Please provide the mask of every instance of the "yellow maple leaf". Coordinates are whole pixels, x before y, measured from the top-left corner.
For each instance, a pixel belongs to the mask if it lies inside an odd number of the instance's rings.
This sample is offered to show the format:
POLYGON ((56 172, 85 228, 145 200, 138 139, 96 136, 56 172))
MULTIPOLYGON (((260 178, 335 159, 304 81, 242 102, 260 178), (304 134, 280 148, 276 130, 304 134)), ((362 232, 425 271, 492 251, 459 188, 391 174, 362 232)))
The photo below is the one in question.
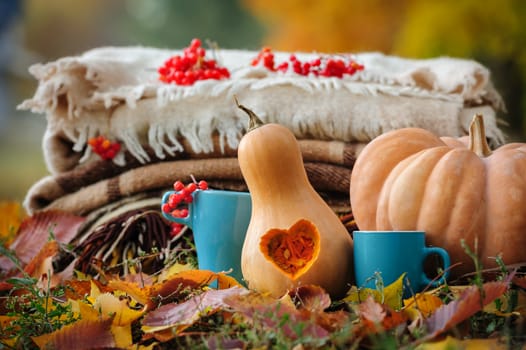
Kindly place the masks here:
POLYGON ((123 326, 130 325, 134 321, 143 315, 143 310, 134 310, 129 308, 127 304, 126 300, 122 300, 116 296, 112 294, 108 293, 103 293, 98 296, 93 306, 94 310, 99 310, 103 316, 109 316, 114 315, 113 324, 119 326, 123 326))
POLYGON ((409 319, 413 320, 421 316, 420 314, 425 317, 430 316, 435 310, 443 305, 443 303, 441 299, 433 294, 429 293, 418 293, 413 296, 409 298, 403 300, 404 312, 409 319))
POLYGON ((354 286, 348 291, 347 296, 342 300, 349 303, 360 303, 366 300, 369 295, 372 296, 375 301, 379 303, 384 304, 395 310, 399 310, 402 304, 403 286, 404 273, 395 281, 383 289, 383 292, 373 289, 367 288, 358 288, 354 286))
MULTIPOLYGON (((114 316, 113 321, 113 325, 120 326, 125 326, 130 324, 142 316, 145 310, 135 310, 130 308, 125 297, 121 299, 116 295, 109 293, 102 293, 96 284, 92 282, 91 287, 91 292, 87 299, 92 305, 93 309, 98 311, 101 316, 114 316)), ((124 297, 124 293, 120 292, 124 297)))

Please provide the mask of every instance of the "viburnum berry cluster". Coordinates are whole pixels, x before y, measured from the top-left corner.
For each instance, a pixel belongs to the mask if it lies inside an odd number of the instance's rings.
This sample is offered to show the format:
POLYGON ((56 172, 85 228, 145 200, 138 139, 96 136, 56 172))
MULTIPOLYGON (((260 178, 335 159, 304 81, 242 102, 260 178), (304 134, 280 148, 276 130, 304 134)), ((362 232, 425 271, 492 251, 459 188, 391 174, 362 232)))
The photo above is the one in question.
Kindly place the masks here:
POLYGON ((300 61, 294 54, 290 55, 288 60, 276 65, 275 60, 275 55, 269 47, 264 47, 252 61, 250 65, 255 66, 260 65, 272 71, 277 71, 286 72, 291 71, 297 74, 305 76, 310 75, 328 77, 336 77, 341 78, 345 75, 352 75, 359 71, 363 70, 364 66, 349 57, 320 56, 305 62, 300 61))
POLYGON ((88 141, 88 144, 95 153, 99 155, 102 159, 106 160, 110 160, 114 158, 118 153, 120 151, 121 147, 120 143, 116 142, 112 142, 104 136, 100 135, 99 136, 90 138, 88 141))
POLYGON ((215 59, 205 59, 206 51, 201 45, 201 40, 194 38, 188 47, 184 48, 182 55, 175 55, 166 60, 162 66, 158 68, 159 80, 168 83, 174 83, 178 85, 192 85, 199 80, 213 79, 218 80, 230 77, 230 73, 227 68, 219 66, 215 59))
MULTIPOLYGON (((193 199, 192 194, 197 190, 208 190, 208 184, 205 180, 201 180, 198 182, 194 180, 186 185, 181 180, 176 180, 173 185, 173 188, 175 192, 169 195, 167 202, 162 205, 161 209, 164 213, 169 214, 175 217, 183 218, 188 216, 189 212, 187 208, 182 208, 180 207, 192 203, 193 199)), ((182 230, 184 226, 182 223, 171 223, 171 233, 170 231, 171 238, 177 236, 182 230)))

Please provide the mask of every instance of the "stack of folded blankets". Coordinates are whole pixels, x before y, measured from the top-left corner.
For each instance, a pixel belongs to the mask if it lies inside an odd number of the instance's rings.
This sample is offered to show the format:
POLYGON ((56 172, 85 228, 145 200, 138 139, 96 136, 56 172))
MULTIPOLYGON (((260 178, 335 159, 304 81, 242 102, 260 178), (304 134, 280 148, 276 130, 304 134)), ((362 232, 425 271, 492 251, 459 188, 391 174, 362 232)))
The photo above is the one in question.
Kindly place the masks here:
MULTIPOLYGON (((438 135, 459 137, 466 134, 474 113, 483 113, 489 142, 496 147, 504 142, 504 136, 497 125, 498 113, 504 110, 501 98, 492 86, 488 69, 475 61, 445 57, 419 60, 388 56, 378 53, 358 53, 351 58, 363 66, 363 70, 341 77, 325 77, 270 70, 252 63, 258 51, 216 49, 213 54, 218 63, 229 70, 230 78, 220 80, 202 80, 187 86, 165 83, 159 79, 158 69, 169 59, 183 51, 142 47, 104 47, 29 68, 39 83, 34 96, 18 107, 46 115, 48 121, 43 141, 44 156, 50 174, 33 185, 27 194, 24 204, 30 214, 53 208, 88 217, 75 240, 85 271, 95 258, 104 264, 119 262, 140 250, 147 251, 153 247, 170 250, 170 224, 160 216, 161 195, 171 189, 174 180, 190 181, 190 176, 207 181, 212 189, 247 190, 237 162, 237 146, 248 125, 247 115, 237 108, 234 98, 252 110, 265 122, 279 123, 289 128, 299 141, 307 173, 312 185, 338 214, 350 213, 349 184, 353 164, 360 151, 370 140, 387 131, 404 127, 422 127, 438 135), (89 140, 100 136, 120 145, 120 151, 111 159, 103 159, 89 147, 89 140)), ((307 61, 326 56, 318 53, 295 53, 297 59, 307 61)), ((277 62, 288 60, 291 53, 276 52, 274 58, 277 62)))

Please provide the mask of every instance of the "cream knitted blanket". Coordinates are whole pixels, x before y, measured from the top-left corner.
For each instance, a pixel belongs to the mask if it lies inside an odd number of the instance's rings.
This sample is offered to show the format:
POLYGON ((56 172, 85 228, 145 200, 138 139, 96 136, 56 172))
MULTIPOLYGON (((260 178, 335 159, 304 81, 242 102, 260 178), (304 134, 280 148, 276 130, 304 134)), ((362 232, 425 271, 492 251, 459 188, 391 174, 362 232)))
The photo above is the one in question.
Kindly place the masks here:
MULTIPOLYGON (((237 109, 232 97, 236 95, 240 102, 253 110, 266 122, 277 122, 290 128, 299 139, 336 140, 346 142, 367 142, 387 130, 413 126, 426 128, 441 136, 460 136, 466 134, 473 114, 484 114, 488 136, 495 146, 505 139, 496 122, 496 112, 503 109, 501 98, 491 85, 490 72, 477 62, 447 57, 423 60, 406 59, 374 53, 356 54, 354 59, 365 66, 365 70, 343 78, 319 78, 272 72, 249 64, 258 52, 235 50, 217 50, 215 54, 218 61, 231 71, 231 79, 219 81, 200 81, 192 86, 176 86, 159 82, 156 69, 167 59, 181 51, 140 47, 106 47, 92 50, 78 56, 65 57, 52 62, 31 66, 30 71, 40 83, 34 95, 18 107, 45 114, 49 122, 43 140, 44 155, 49 171, 53 174, 69 171, 81 163, 96 159, 87 145, 89 137, 103 135, 118 142, 141 163, 150 163, 153 157, 146 149, 153 149, 155 158, 162 160, 184 150, 180 139, 185 139, 195 153, 207 153, 213 150, 212 134, 219 135, 221 147, 235 149, 247 125, 247 116, 237 109)), ((303 61, 320 55, 301 53, 296 56, 303 61)), ((115 164, 125 166, 125 157, 121 154, 114 159, 115 164)), ((277 52, 275 61, 283 61, 289 53, 277 52)))

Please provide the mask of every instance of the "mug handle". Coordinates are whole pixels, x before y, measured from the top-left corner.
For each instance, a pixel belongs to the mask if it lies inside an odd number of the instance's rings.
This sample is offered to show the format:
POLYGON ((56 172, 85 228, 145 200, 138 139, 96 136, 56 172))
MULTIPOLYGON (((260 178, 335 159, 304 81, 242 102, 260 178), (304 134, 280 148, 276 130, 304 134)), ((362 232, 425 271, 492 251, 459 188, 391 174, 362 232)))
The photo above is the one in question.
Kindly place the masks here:
POLYGON ((177 192, 175 191, 167 191, 163 196, 161 204, 161 212, 163 216, 164 217, 168 220, 174 222, 182 224, 187 226, 192 227, 192 214, 191 216, 192 205, 188 205, 188 215, 185 217, 175 217, 169 213, 165 213, 162 209, 163 204, 168 203, 169 197, 173 194, 177 192))
POLYGON ((445 249, 438 247, 424 247, 424 259, 428 256, 432 254, 436 254, 440 256, 442 260, 444 273, 441 278, 433 281, 424 273, 423 274, 422 280, 424 284, 433 286, 434 287, 438 287, 441 283, 446 281, 449 277, 450 258, 449 255, 445 249))

